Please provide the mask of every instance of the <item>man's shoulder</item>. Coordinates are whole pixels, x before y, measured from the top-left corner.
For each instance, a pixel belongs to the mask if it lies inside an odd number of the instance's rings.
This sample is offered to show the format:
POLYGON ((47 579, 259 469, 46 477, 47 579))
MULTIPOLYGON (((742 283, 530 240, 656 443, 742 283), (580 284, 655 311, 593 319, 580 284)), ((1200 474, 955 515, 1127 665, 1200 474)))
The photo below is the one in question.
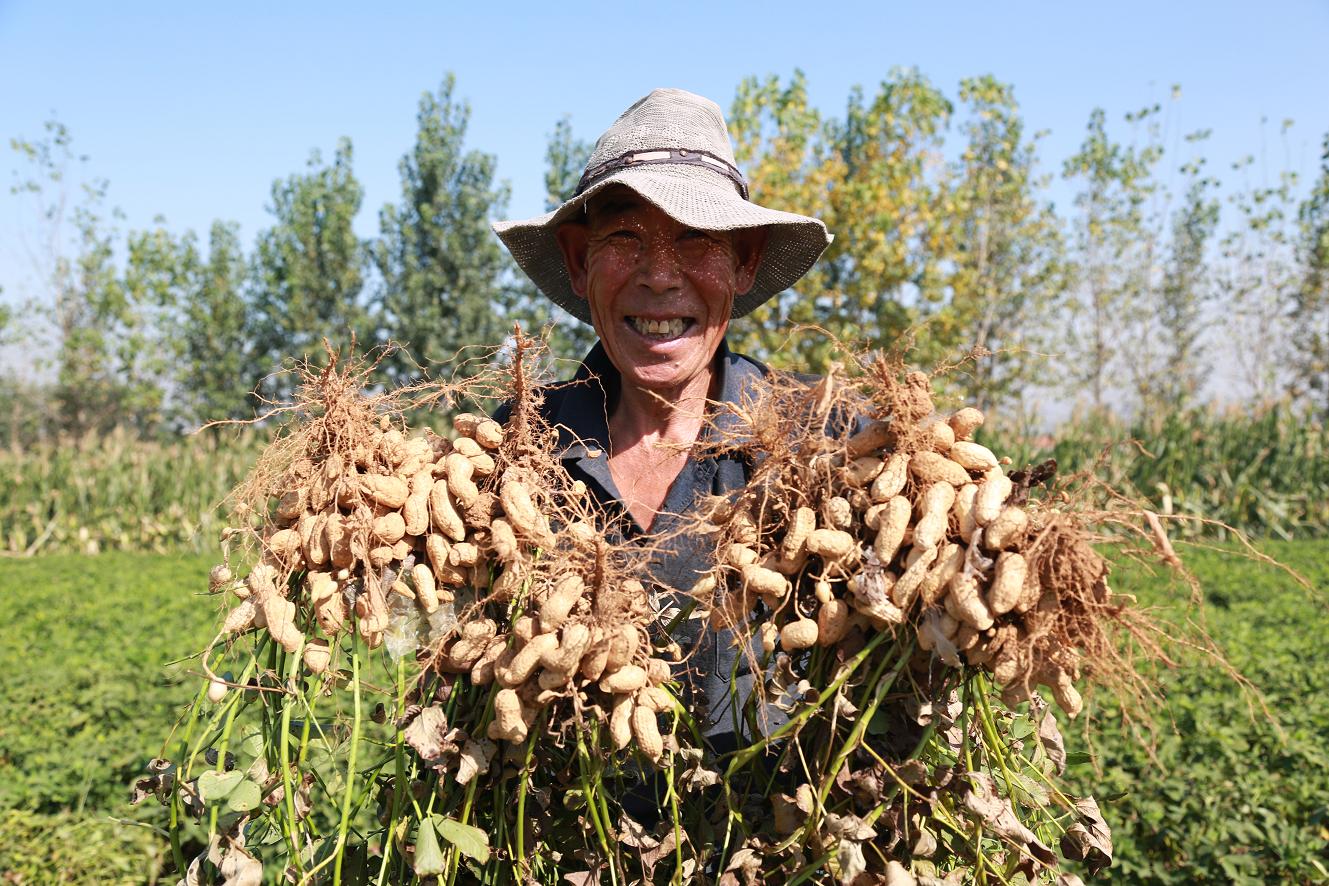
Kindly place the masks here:
POLYGON ((749 369, 765 378, 784 379, 790 379, 806 385, 815 385, 823 377, 819 374, 780 368, 774 368, 760 360, 749 355, 737 352, 731 352, 731 356, 742 364, 746 364, 749 369))

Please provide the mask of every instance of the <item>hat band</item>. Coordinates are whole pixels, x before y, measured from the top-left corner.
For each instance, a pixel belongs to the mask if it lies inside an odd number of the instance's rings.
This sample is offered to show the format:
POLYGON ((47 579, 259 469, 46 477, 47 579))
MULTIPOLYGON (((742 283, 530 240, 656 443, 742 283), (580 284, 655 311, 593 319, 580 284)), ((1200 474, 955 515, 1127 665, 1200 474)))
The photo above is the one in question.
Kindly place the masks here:
POLYGON ((676 164, 700 166, 723 174, 733 182, 744 200, 749 200, 748 184, 740 171, 727 161, 707 151, 677 148, 663 148, 628 153, 588 168, 579 181, 574 197, 578 196, 599 181, 618 171, 647 165, 676 164))

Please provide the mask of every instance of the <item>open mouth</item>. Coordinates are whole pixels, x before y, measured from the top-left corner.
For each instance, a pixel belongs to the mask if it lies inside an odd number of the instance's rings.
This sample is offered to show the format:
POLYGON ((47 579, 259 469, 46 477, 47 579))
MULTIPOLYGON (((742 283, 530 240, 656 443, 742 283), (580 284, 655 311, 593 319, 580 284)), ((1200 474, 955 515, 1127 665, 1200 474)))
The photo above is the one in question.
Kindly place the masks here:
POLYGON ((695 322, 692 318, 684 317, 656 320, 632 316, 628 316, 626 320, 636 332, 645 337, 661 341, 668 341, 682 336, 695 322))

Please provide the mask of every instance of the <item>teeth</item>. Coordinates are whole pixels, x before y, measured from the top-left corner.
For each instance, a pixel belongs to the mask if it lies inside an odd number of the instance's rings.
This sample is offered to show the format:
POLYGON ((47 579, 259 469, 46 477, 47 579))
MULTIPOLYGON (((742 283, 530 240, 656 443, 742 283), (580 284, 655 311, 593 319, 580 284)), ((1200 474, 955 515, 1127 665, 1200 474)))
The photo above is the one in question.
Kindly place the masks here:
POLYGON ((641 334, 660 335, 671 337, 676 337, 682 334, 687 325, 685 320, 681 318, 676 318, 669 320, 647 320, 635 317, 631 319, 634 326, 641 334))

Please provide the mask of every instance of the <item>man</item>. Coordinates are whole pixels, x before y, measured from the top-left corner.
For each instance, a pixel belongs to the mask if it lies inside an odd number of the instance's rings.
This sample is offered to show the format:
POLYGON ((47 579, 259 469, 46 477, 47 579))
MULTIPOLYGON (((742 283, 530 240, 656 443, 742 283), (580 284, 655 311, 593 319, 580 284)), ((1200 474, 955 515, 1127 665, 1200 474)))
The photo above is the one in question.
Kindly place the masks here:
MULTIPOLYGON (((690 451, 704 431, 709 401, 737 402, 746 386, 766 372, 759 363, 731 352, 724 341, 730 319, 745 315, 801 278, 831 241, 822 222, 750 203, 746 181, 736 167, 722 111, 714 102, 681 90, 659 88, 634 104, 600 137, 574 197, 552 212, 530 220, 495 224, 496 231, 523 270, 549 298, 595 329, 599 340, 572 381, 548 392, 545 417, 559 430, 562 459, 574 477, 582 480, 624 537, 670 536, 701 497, 733 491, 747 482, 746 466, 736 459, 692 457, 690 451)), ((734 717, 753 680, 726 638, 701 630, 694 620, 673 633, 689 654, 694 710, 707 710, 703 729, 717 751, 729 747, 744 730, 734 717)), ((681 540, 652 564, 659 585, 685 591, 705 566, 699 550, 681 540)))

